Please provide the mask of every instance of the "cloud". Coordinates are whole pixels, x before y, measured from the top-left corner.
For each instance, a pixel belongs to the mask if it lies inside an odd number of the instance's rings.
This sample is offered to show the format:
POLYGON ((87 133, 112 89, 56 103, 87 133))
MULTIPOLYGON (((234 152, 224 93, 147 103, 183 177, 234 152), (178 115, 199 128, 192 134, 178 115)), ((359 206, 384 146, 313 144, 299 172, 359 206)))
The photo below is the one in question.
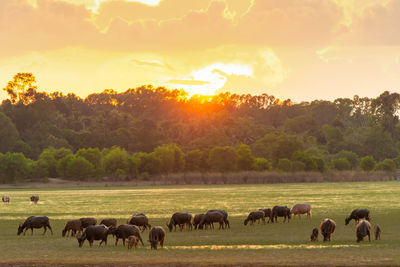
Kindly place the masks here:
POLYGON ((172 68, 170 65, 162 63, 162 62, 155 60, 150 61, 148 60, 144 60, 132 59, 131 61, 137 65, 141 66, 145 66, 161 68, 165 68, 171 70, 173 70, 173 66, 172 68))
POLYGON ((222 15, 226 7, 225 3, 216 1, 211 3, 208 9, 199 11, 191 11, 181 18, 159 21, 152 20, 144 21, 136 21, 129 23, 119 18, 113 20, 104 35, 103 43, 99 44, 108 47, 119 47, 125 49, 156 50, 160 51, 185 49, 185 50, 214 47, 229 42, 234 31, 233 25, 231 21, 222 15))
POLYGON ((57 2, 49 0, 37 0, 37 8, 34 7, 23 0, 14 0, 12 1, 0 1, 0 34, 1 38, 0 45, 0 54, 7 55, 11 55, 34 50, 41 50, 54 49, 68 46, 94 43, 98 37, 96 28, 89 22, 90 16, 90 12, 83 6, 77 6, 62 2, 57 2))
POLYGON ((384 4, 380 3, 378 4, 374 4, 364 8, 362 12, 354 17, 351 25, 349 26, 348 31, 343 38, 342 44, 349 45, 373 45, 377 46, 381 45, 386 46, 400 45, 400 1, 396 0, 391 0, 384 4))
POLYGON ((210 84, 210 82, 209 81, 193 80, 183 80, 171 79, 166 82, 168 83, 174 84, 187 85, 201 85, 210 84))
POLYGON ((0 9, 5 11, 0 13, 0 36, 8 36, 1 42, 0 47, 4 54, 9 52, 18 53, 35 50, 55 49, 70 46, 83 46, 88 48, 123 51, 150 51, 155 52, 205 49, 230 44, 244 45, 285 46, 307 45, 311 46, 324 45, 336 37, 343 14, 343 9, 332 0, 288 0, 284 1, 262 0, 224 0, 187 1, 183 0, 162 0, 158 6, 150 6, 135 2, 117 1, 102 1, 97 13, 93 13, 83 5, 76 5, 62 1, 46 0, 38 0, 35 8, 23 0, 12 1, 0 1, 0 9))
POLYGON ((118 18, 129 23, 132 23, 136 21, 140 21, 142 22, 151 20, 154 21, 163 21, 185 17, 189 12, 196 11, 207 10, 212 0, 193 1, 183 0, 163 0, 156 6, 151 6, 136 2, 131 2, 119 0, 115 0, 113 1, 102 1, 99 6, 96 14, 94 14, 93 19, 94 23, 101 29, 107 28, 113 20, 118 18))
POLYGON ((253 6, 243 17, 238 24, 239 37, 245 41, 250 39, 253 44, 294 46, 303 45, 316 46, 330 41, 336 37, 339 27, 344 15, 343 10, 336 2, 329 0, 287 0, 283 1, 267 0, 254 0, 253 6))

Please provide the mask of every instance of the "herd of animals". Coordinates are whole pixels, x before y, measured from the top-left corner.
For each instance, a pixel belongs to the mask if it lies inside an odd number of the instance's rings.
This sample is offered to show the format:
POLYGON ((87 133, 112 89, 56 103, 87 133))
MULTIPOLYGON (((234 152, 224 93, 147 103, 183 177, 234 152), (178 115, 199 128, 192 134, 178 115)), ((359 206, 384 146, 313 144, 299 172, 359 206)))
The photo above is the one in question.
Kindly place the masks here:
MULTIPOLYGON (((116 218, 111 218, 103 219, 98 226, 95 218, 87 217, 68 221, 62 231, 62 237, 71 235, 76 237, 80 248, 87 239, 91 248, 95 240, 100 240, 99 247, 103 242, 107 244, 108 235, 115 236, 115 246, 121 238, 124 246, 127 239, 127 249, 136 248, 139 241, 144 246, 143 240, 141 234, 144 230, 149 229, 149 237, 148 241, 151 245, 151 249, 157 249, 158 243, 162 248, 163 246, 166 233, 162 226, 158 226, 152 227, 149 223, 148 217, 142 213, 136 213, 129 218, 126 224, 118 225, 116 218)), ((228 217, 228 213, 224 210, 209 210, 203 214, 196 214, 193 219, 192 214, 186 212, 174 213, 169 221, 166 225, 170 232, 178 226, 181 232, 186 227, 190 230, 205 229, 210 228, 214 229, 214 223, 219 223, 219 229, 223 229, 230 228, 228 217)), ((292 216, 296 217, 306 213, 307 218, 311 218, 311 205, 304 203, 294 205, 292 209, 285 206, 274 206, 272 209, 268 208, 250 212, 244 221, 244 225, 265 222, 267 218, 269 223, 277 222, 278 217, 283 217, 285 222, 289 222, 292 216)), ((367 235, 370 242, 371 240, 370 210, 366 209, 355 209, 351 213, 345 220, 345 225, 348 225, 351 220, 355 220, 356 224, 356 234, 357 242, 361 242, 367 235)), ((30 216, 23 223, 19 225, 17 235, 24 234, 30 228, 33 235, 33 229, 44 228, 43 236, 48 228, 53 235, 48 216, 30 216)), ((336 222, 329 218, 322 219, 322 221, 319 228, 323 237, 323 241, 329 241, 336 228, 336 222)), ((313 228, 310 237, 311 241, 317 241, 319 233, 318 228, 313 228)), ((381 231, 380 226, 376 224, 374 227, 375 240, 380 240, 381 231)), ((37 204, 39 200, 39 196, 33 194, 30 198, 32 203, 37 204)), ((10 196, 2 196, 2 200, 5 204, 10 202, 10 196)))

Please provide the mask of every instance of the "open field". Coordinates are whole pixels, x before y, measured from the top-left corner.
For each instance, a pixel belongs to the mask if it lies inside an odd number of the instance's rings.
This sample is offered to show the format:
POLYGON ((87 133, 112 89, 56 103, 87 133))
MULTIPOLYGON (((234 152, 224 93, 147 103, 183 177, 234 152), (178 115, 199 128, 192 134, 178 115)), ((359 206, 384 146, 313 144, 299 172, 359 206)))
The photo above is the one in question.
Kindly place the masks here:
MULTIPOLYGON (((128 188, 108 187, 86 188, 6 189, 0 189, 0 195, 11 195, 11 203, 0 205, 0 264, 28 263, 33 264, 119 264, 124 265, 147 264, 227 264, 296 265, 380 265, 384 266, 400 265, 400 182, 358 182, 356 183, 332 183, 253 185, 183 186, 167 187, 134 187, 128 188), (61 238, 61 232, 67 220, 87 216, 97 217, 98 221, 106 217, 116 217, 119 223, 124 223, 131 214, 138 212, 146 213, 152 225, 164 225, 173 212, 186 211, 194 214, 215 208, 228 210, 232 229, 223 230, 189 231, 167 233, 164 250, 152 251, 148 242, 134 251, 129 251, 120 244, 114 247, 114 238, 110 235, 108 245, 99 248, 96 241, 94 247, 90 249, 86 241, 83 248, 79 248, 75 238, 61 238), (243 222, 249 211, 280 205, 292 205, 304 202, 310 203, 313 208, 313 217, 311 221, 305 218, 292 220, 288 223, 271 224, 250 226, 244 226, 243 222), (354 222, 344 226, 344 220, 353 208, 367 208, 371 210, 372 224, 379 223, 383 232, 381 241, 356 243, 354 222), (17 236, 17 228, 29 215, 45 215, 49 217, 55 234, 42 236, 43 229, 35 230, 33 237, 28 230, 26 236, 17 236), (317 242, 312 244, 308 239, 313 227, 317 227, 322 219, 327 217, 334 219, 337 223, 337 228, 330 243, 317 242), (40 200, 37 205, 30 204, 29 197, 33 194, 39 194, 40 200)), ((148 230, 142 234, 144 240, 148 239, 148 230)))

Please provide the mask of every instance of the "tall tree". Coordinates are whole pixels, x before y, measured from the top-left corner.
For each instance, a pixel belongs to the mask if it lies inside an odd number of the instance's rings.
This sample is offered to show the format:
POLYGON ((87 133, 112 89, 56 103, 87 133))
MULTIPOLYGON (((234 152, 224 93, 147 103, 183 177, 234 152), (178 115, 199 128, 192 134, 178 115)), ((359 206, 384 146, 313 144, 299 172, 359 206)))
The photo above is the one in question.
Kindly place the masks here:
POLYGON ((36 83, 36 79, 32 73, 17 73, 13 78, 13 80, 8 82, 7 86, 2 90, 6 91, 9 96, 12 103, 21 102, 26 105, 33 102, 36 92, 37 88, 36 83))

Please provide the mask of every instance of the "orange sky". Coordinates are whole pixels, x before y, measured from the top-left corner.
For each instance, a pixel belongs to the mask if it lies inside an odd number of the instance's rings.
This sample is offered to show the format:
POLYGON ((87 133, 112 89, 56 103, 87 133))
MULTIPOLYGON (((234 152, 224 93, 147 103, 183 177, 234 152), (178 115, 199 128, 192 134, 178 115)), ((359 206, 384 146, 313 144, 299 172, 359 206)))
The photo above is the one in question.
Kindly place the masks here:
MULTIPOLYGON (((385 90, 400 92, 400 0, 168 0, 0 0, 0 87, 3 88, 16 72, 31 72, 37 77, 39 90, 73 92, 82 97, 107 89, 124 90, 146 84, 171 88, 183 88, 191 93, 209 94, 225 91, 256 94, 266 93, 281 98, 289 98, 296 102, 317 99, 332 99, 356 95, 375 97, 385 90)), ((0 99, 6 98, 5 92, 0 91, 0 99)))

